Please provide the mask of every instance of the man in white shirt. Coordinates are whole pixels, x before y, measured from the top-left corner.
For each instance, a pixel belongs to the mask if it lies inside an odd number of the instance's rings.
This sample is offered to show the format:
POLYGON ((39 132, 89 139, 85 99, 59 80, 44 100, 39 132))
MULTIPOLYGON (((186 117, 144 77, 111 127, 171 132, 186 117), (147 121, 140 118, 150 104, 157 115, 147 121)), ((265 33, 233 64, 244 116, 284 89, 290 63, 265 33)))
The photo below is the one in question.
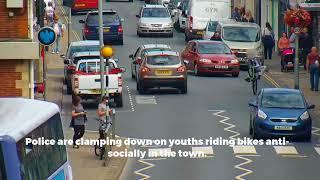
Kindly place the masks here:
POLYGON ((60 21, 59 23, 59 17, 55 15, 54 17, 54 21, 51 25, 51 26, 54 30, 56 34, 56 37, 55 46, 52 51, 53 55, 55 53, 59 54, 60 53, 60 49, 61 39, 63 36, 64 30, 63 25, 60 21))
POLYGON ((295 48, 295 43, 296 35, 294 31, 294 29, 292 26, 291 30, 291 34, 289 39, 290 45, 291 48, 295 48))

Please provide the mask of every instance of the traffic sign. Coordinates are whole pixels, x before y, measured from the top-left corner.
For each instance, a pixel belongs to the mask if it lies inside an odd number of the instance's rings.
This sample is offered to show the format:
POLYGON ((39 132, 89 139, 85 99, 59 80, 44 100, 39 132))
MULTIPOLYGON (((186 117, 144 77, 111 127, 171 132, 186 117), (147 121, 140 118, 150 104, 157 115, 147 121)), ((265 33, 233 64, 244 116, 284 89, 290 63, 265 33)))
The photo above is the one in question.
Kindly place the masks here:
POLYGON ((49 46, 55 42, 56 38, 56 34, 53 28, 47 26, 42 28, 41 28, 38 33, 38 40, 40 43, 41 44, 45 46, 49 46))

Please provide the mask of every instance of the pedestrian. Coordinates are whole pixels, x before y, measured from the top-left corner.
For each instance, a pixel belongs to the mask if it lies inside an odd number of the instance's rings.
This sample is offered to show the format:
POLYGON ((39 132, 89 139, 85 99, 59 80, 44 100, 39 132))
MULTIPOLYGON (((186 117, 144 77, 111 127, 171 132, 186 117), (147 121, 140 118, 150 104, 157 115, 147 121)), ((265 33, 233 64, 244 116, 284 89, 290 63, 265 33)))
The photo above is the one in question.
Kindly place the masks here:
POLYGON ((274 33, 271 26, 269 22, 266 22, 265 28, 263 28, 262 35, 263 42, 264 46, 264 53, 265 59, 269 58, 271 61, 272 57, 272 54, 273 48, 275 44, 274 35, 274 33))
POLYGON ((241 17, 239 8, 237 7, 236 6, 233 10, 232 15, 232 19, 233 19, 237 21, 241 21, 241 17))
POLYGON ((51 25, 51 26, 54 30, 56 34, 56 37, 55 46, 52 51, 53 55, 55 53, 59 54, 60 53, 61 39, 62 38, 64 34, 64 30, 63 25, 59 20, 59 18, 56 14, 54 17, 54 21, 51 25))
POLYGON ((242 18, 244 18, 246 12, 245 7, 241 7, 239 10, 240 15, 241 19, 240 21, 242 21, 242 18))
POLYGON ((311 91, 318 91, 319 79, 319 73, 320 69, 319 64, 320 59, 319 55, 318 50, 316 47, 312 47, 311 51, 308 55, 307 57, 307 61, 306 66, 308 72, 309 70, 310 74, 310 79, 311 91))
POLYGON ((279 51, 280 53, 285 49, 289 48, 290 46, 289 40, 287 35, 284 31, 282 34, 282 37, 279 39, 278 44, 279 51))
POLYGON ((296 35, 294 31, 294 27, 291 27, 290 31, 291 33, 289 40, 290 44, 290 48, 296 49, 295 48, 295 43, 296 35))
POLYGON ((81 102, 81 98, 79 96, 75 95, 73 95, 72 100, 72 118, 74 119, 73 130, 74 128, 73 143, 73 148, 78 148, 80 147, 76 144, 76 140, 82 138, 85 132, 85 122, 87 121, 87 117, 86 116, 87 112, 84 109, 81 102))
POLYGON ((252 14, 250 10, 246 10, 246 12, 242 19, 242 22, 247 22, 254 23, 254 18, 253 20, 252 14))
POLYGON ((45 15, 47 22, 48 25, 52 24, 54 20, 54 9, 52 3, 53 2, 48 2, 48 4, 45 8, 45 15))
POLYGON ((107 96, 104 96, 101 100, 98 106, 97 115, 98 113, 99 119, 99 120, 104 121, 102 122, 107 123, 107 118, 106 120, 107 114, 107 104, 109 103, 108 98, 107 96))
POLYGON ((313 46, 313 41, 312 37, 308 34, 308 29, 306 28, 304 28, 303 31, 299 37, 299 46, 301 58, 301 62, 304 66, 305 71, 306 69, 306 62, 307 56, 310 52, 310 51, 313 46))
POLYGON ((55 9, 56 5, 55 7, 55 3, 54 0, 44 0, 44 2, 47 8, 50 2, 51 3, 53 8, 55 9))
POLYGON ((222 41, 220 33, 216 31, 212 37, 211 36, 210 40, 215 41, 222 41))

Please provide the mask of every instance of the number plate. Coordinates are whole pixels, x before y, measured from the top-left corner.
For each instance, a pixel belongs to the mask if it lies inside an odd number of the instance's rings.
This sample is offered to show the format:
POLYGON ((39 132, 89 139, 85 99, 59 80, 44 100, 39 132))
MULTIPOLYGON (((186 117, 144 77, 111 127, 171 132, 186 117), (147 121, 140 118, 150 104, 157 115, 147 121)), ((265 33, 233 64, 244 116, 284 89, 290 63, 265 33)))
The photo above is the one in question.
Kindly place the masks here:
POLYGON ((203 35, 205 33, 203 31, 199 31, 198 30, 197 35, 203 35))
MULTIPOLYGON (((101 90, 99 89, 91 89, 90 91, 95 94, 101 94, 101 90)), ((107 92, 106 90, 105 92, 107 92)))
POLYGON ((291 131, 292 130, 292 126, 275 126, 274 129, 277 130, 284 130, 291 131))
POLYGON ((109 32, 111 30, 109 28, 105 28, 104 31, 105 32, 109 32))
POLYGON ((216 65, 215 68, 218 69, 228 69, 228 66, 226 66, 216 65))
POLYGON ((168 76, 172 75, 172 71, 170 70, 156 70, 155 73, 155 75, 160 76, 168 76))

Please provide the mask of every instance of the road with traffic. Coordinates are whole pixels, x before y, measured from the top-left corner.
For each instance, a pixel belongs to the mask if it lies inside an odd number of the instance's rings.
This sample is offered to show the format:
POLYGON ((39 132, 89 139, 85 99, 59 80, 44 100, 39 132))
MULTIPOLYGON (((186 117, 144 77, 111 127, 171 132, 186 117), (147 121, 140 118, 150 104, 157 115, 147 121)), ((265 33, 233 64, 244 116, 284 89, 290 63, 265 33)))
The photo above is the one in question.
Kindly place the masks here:
MULTIPOLYGON (((119 59, 119 66, 126 67, 127 71, 124 75, 123 108, 117 108, 117 118, 116 127, 118 136, 142 139, 175 139, 220 137, 227 138, 249 137, 249 114, 248 101, 253 98, 250 84, 245 81, 248 72, 242 71, 239 77, 235 78, 230 76, 195 76, 190 72, 188 76, 188 94, 181 94, 173 89, 155 89, 144 95, 139 95, 136 89, 136 83, 131 78, 130 66, 131 62, 129 55, 134 53, 138 46, 144 44, 169 44, 176 52, 181 52, 185 46, 184 34, 174 31, 173 38, 167 37, 138 37, 136 33, 136 15, 139 11, 144 1, 134 1, 133 3, 121 2, 111 2, 104 5, 104 9, 113 9, 117 11, 121 18, 124 18, 123 26, 124 32, 124 45, 114 46, 116 59, 119 59)), ((312 142, 293 142, 282 148, 271 146, 247 146, 241 147, 215 146, 203 147, 197 150, 204 151, 209 151, 210 156, 203 158, 154 158, 142 160, 137 158, 130 158, 123 174, 123 179, 142 179, 148 177, 155 180, 172 179, 176 180, 197 179, 202 180, 213 179, 217 180, 240 179, 257 179, 261 180, 274 179, 288 179, 292 180, 311 179, 319 179, 320 175, 320 145, 320 125, 315 117, 312 142)), ((77 22, 84 19, 85 15, 74 15, 72 19, 72 29, 78 40, 82 39, 82 31, 83 25, 77 22)), ((63 113, 67 127, 71 111, 71 96, 64 94, 63 103, 63 113)), ((97 103, 83 102, 90 118, 95 119, 97 103)), ((182 150, 191 152, 197 149, 191 146, 174 146, 168 149, 175 151, 182 150)), ((96 131, 99 125, 93 120, 88 122, 85 130, 96 131)), ((258 89, 273 86, 263 77, 259 84, 258 89)), ((160 150, 169 147, 163 146, 157 147, 131 147, 143 150, 150 149, 160 150)))

